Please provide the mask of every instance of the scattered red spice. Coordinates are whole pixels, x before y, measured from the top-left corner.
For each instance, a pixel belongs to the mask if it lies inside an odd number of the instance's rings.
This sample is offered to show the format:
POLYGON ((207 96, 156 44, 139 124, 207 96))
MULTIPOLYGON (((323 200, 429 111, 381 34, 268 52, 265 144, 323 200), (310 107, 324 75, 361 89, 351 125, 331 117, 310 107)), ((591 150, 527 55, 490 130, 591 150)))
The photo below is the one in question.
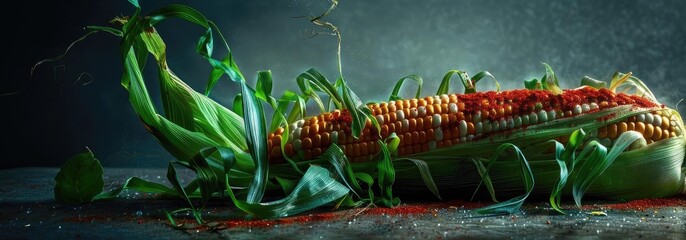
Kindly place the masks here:
POLYGON ((647 199, 635 200, 623 203, 609 204, 605 204, 586 205, 582 208, 586 210, 596 209, 600 208, 600 209, 623 210, 638 210, 640 211, 652 208, 673 207, 686 207, 686 196, 681 196, 677 197, 656 199, 647 199))
POLYGON ((406 215, 421 214, 429 212, 430 207, 419 205, 401 205, 403 206, 393 207, 394 208, 379 207, 371 208, 364 211, 363 213, 369 215, 406 215))
POLYGON ((348 124, 352 122, 352 118, 350 113, 349 110, 345 109, 340 111, 340 114, 334 113, 331 121, 334 123, 348 123, 348 124))

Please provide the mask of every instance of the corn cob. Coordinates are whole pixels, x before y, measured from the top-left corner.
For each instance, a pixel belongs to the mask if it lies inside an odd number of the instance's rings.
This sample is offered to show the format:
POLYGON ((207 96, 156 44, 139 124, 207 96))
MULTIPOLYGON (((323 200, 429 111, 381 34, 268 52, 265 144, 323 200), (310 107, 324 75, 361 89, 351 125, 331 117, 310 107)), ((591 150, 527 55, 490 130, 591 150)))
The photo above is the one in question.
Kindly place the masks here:
MULTIPOLYGON (((290 159, 309 160, 318 157, 332 143, 338 144, 352 162, 362 162, 371 160, 381 150, 376 140, 385 138, 394 132, 400 140, 398 156, 406 156, 462 143, 487 139, 491 134, 523 129, 535 125, 628 104, 634 108, 658 109, 651 112, 629 117, 617 123, 609 124, 598 129, 597 138, 601 144, 610 147, 615 139, 624 132, 633 130, 643 134, 648 144, 672 137, 681 136, 681 130, 676 119, 660 109, 665 107, 642 97, 622 93, 616 94, 609 90, 584 87, 576 89, 566 90, 561 95, 556 95, 549 91, 539 90, 515 90, 500 92, 485 92, 469 94, 454 94, 368 104, 380 126, 381 131, 377 132, 368 119, 360 138, 353 138, 350 129, 351 118, 347 110, 339 110, 297 121, 290 125, 290 133, 283 151, 290 159)), ((271 163, 280 163, 284 161, 280 145, 284 128, 279 128, 268 136, 269 154, 271 163)))

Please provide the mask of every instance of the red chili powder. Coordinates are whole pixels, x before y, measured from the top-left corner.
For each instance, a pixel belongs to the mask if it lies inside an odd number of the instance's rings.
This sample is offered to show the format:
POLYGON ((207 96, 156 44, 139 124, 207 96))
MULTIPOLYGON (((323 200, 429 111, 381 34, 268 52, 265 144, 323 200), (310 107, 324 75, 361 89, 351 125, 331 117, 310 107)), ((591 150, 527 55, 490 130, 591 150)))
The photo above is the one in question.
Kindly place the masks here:
POLYGON ((453 201, 432 203, 426 204, 404 204, 393 208, 379 207, 373 207, 363 210, 357 208, 348 210, 324 213, 316 213, 302 216, 298 216, 266 220, 247 220, 237 219, 222 221, 221 225, 231 228, 236 227, 271 227, 275 225, 304 224, 311 222, 315 222, 328 221, 346 218, 359 213, 361 215, 401 215, 405 216, 429 213, 441 209, 452 209, 456 208, 463 209, 474 209, 489 205, 489 203, 464 201, 465 200, 455 200, 453 201))
POLYGON ((333 117, 331 121, 334 123, 348 123, 348 124, 352 122, 352 118, 350 113, 349 110, 345 109, 340 111, 340 114, 337 114, 333 115, 333 117))
POLYGON ((229 228, 238 227, 271 227, 275 225, 302 224, 310 222, 316 222, 327 221, 342 218, 343 216, 342 212, 332 212, 330 213, 319 213, 301 216, 288 217, 284 218, 277 219, 263 220, 248 220, 236 219, 224 221, 223 220, 222 224, 229 228))
POLYGON ((647 209, 653 208, 670 207, 686 207, 686 196, 680 196, 678 197, 669 198, 653 199, 647 199, 635 200, 623 203, 612 204, 608 204, 588 205, 582 208, 586 210, 598 209, 627 210, 637 210, 641 211, 647 209))
MULTIPOLYGON (((458 101, 465 103, 465 112, 471 114, 483 110, 487 110, 507 105, 512 106, 514 113, 529 113, 536 108, 536 104, 540 103, 543 110, 548 111, 552 110, 571 111, 578 105, 594 103, 599 104, 604 101, 609 102, 608 107, 612 107, 613 104, 622 105, 632 105, 636 107, 657 107, 658 105, 647 99, 637 96, 622 93, 616 94, 607 89, 602 89, 598 90, 590 87, 583 87, 583 88, 563 90, 563 94, 556 95, 549 91, 543 90, 530 90, 522 89, 499 92, 490 91, 488 92, 480 92, 469 94, 457 94, 458 101)), ((487 117, 491 120, 496 120, 500 117, 492 114, 487 117)))

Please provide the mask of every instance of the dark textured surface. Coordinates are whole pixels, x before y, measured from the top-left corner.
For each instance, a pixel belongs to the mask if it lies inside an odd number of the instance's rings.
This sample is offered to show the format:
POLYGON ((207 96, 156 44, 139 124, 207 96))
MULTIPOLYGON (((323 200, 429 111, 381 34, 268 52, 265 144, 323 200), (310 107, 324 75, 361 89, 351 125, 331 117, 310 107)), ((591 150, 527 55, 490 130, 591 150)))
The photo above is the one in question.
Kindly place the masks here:
MULTIPOLYGON (((686 234, 686 205, 665 205, 653 208, 620 210, 604 209, 608 216, 594 216, 589 214, 592 210, 604 208, 597 202, 586 202, 583 211, 571 210, 569 215, 554 215, 543 202, 526 204, 523 210, 512 215, 498 216, 479 215, 466 208, 473 208, 474 204, 462 202, 431 203, 427 205, 416 203, 400 205, 400 212, 384 209, 355 209, 329 213, 327 209, 321 209, 314 213, 279 221, 245 221, 240 218, 241 213, 232 208, 218 204, 205 211, 206 218, 215 229, 195 228, 177 231, 168 225, 162 211, 184 207, 181 201, 153 199, 146 194, 123 193, 118 200, 71 206, 63 206, 55 203, 52 197, 53 178, 58 170, 53 168, 20 168, 0 171, 0 239, 161 239, 184 238, 280 239, 287 238, 312 239, 368 238, 375 239, 400 238, 434 239, 463 237, 482 238, 579 238, 610 238, 683 239, 686 234)), ((127 177, 136 176, 149 180, 165 183, 165 169, 132 169, 110 168, 105 171, 106 189, 122 183, 127 177)), ((189 224, 193 222, 190 217, 180 217, 179 221, 189 224)), ((190 173, 182 173, 183 179, 189 179, 190 173)), ((683 203, 686 197, 681 196, 677 202, 683 203)))
MULTIPOLYGON (((343 0, 327 20, 337 25, 343 33, 343 72, 353 90, 365 101, 385 100, 397 79, 412 73, 420 74, 425 80, 424 95, 434 94, 443 74, 452 69, 465 70, 472 74, 487 69, 499 79, 504 89, 521 88, 523 80, 541 76, 544 70, 540 62, 549 63, 555 70, 565 88, 575 87, 584 75, 607 80, 615 71, 630 72, 644 80, 664 104, 671 106, 686 96, 683 92, 686 58, 686 25, 684 19, 686 1, 619 0, 601 1, 590 0, 568 1, 533 0, 529 1, 414 1, 410 0, 356 1, 343 0)), ((172 158, 149 135, 132 112, 125 92, 120 85, 121 67, 117 37, 98 35, 76 46, 63 61, 38 67, 32 80, 28 79, 29 69, 40 59, 60 54, 69 43, 80 36, 87 25, 104 25, 115 16, 132 14, 133 8, 124 0, 107 1, 45 2, 38 8, 31 1, 17 2, 28 20, 5 19, 8 34, 18 32, 22 37, 11 37, 9 75, 0 87, 0 93, 22 90, 19 94, 0 97, 5 119, 1 148, 7 158, 24 160, 6 162, 0 168, 20 166, 58 166, 88 145, 107 167, 162 167, 172 158), (92 75, 72 85, 82 72, 92 75)), ((325 35, 308 40, 306 30, 319 30, 305 19, 292 17, 317 15, 329 6, 327 0, 253 1, 171 1, 140 1, 145 14, 170 3, 183 3, 195 7, 216 22, 228 39, 236 60, 250 82, 254 83, 256 70, 272 69, 274 79, 274 92, 278 95, 285 89, 296 89, 294 77, 313 66, 333 81, 337 75, 334 38, 325 35)), ((198 91, 204 87, 211 67, 193 51, 202 29, 177 20, 161 23, 158 28, 169 46, 169 66, 183 79, 198 91)), ((221 80, 212 97, 228 107, 238 90, 235 84, 221 80)), ((153 99, 159 100, 154 65, 149 64, 146 74, 153 99)), ((492 89, 492 83, 485 80, 479 89, 492 89)), ((457 84, 453 84, 451 92, 463 91, 457 84)), ((217 46, 217 55, 224 52, 217 46)))

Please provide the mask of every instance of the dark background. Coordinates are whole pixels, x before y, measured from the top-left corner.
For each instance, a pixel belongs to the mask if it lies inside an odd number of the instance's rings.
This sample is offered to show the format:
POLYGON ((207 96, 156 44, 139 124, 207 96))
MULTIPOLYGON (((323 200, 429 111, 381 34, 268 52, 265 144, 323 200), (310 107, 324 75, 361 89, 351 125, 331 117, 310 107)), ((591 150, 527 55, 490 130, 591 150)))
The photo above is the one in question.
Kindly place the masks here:
MULTIPOLYGON (((328 19, 341 29, 343 37, 343 72, 352 87, 364 101, 385 100, 397 79, 414 72, 425 79, 425 96, 434 93, 443 74, 452 69, 466 70, 471 74, 487 69, 498 78, 504 89, 521 88, 523 80, 541 76, 544 70, 541 62, 550 63, 566 88, 576 87, 584 75, 606 80, 616 71, 632 72, 647 83, 661 102, 671 107, 686 96, 682 90, 686 73, 686 1, 494 1, 343 1, 328 19)), ((105 34, 97 34, 75 46, 67 57, 58 62, 45 64, 36 69, 33 78, 29 78, 30 68, 39 60, 61 54, 69 43, 82 35, 86 25, 104 25, 115 16, 132 14, 133 8, 124 0, 110 1, 77 1, 15 2, 18 8, 4 8, 18 14, 3 14, 3 36, 12 43, 5 46, 4 73, 0 93, 18 92, 0 97, 2 128, 1 168, 28 166, 58 166, 88 145, 106 167, 163 167, 171 158, 143 128, 128 103, 126 92, 119 84, 122 71, 118 53, 118 38, 105 34), (88 73, 74 84, 83 72, 88 73)), ((292 17, 316 15, 329 6, 327 1, 223 1, 175 1, 195 7, 217 23, 227 37, 235 58, 247 78, 254 83, 255 71, 270 69, 274 76, 276 94, 285 89, 296 89, 295 76, 314 66, 331 79, 337 76, 334 38, 325 36, 308 39, 307 30, 319 30, 305 19, 292 17)), ((210 70, 208 63, 193 51, 202 29, 178 20, 161 23, 158 29, 168 44, 170 68, 197 90, 202 90, 210 70)), ((223 79, 211 96, 222 104, 229 105, 238 88, 223 79)), ((158 97, 154 66, 149 66, 146 75, 154 99, 158 97)), ((141 1, 143 12, 148 12, 174 1, 141 1)), ((493 88, 492 84, 486 82, 480 89, 493 88)), ((460 90, 454 83, 453 93, 460 90)))

